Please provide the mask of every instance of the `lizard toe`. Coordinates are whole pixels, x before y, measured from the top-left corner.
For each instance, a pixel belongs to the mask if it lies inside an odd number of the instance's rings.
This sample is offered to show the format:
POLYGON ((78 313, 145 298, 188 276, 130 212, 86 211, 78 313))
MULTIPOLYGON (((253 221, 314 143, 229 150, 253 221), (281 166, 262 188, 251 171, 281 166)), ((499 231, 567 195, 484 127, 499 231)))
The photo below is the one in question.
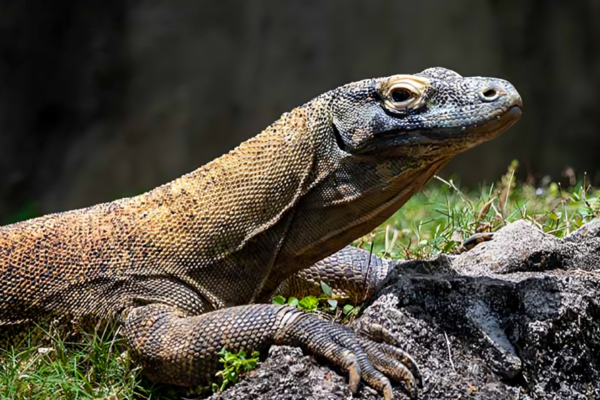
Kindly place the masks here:
POLYGON ((384 399, 393 399, 393 394, 390 378, 396 382, 402 383, 413 398, 418 398, 418 388, 421 376, 415 362, 404 352, 387 343, 378 343, 369 339, 362 337, 350 329, 338 324, 322 320, 315 316, 305 313, 301 318, 297 318, 285 328, 283 336, 278 340, 279 344, 298 345, 315 354, 324 357, 350 374, 349 386, 354 393, 357 389, 360 379, 384 395, 384 399))
POLYGON ((417 398, 419 383, 411 369, 414 365, 409 362, 405 363, 406 359, 402 360, 404 352, 384 343, 380 344, 363 338, 358 338, 360 344, 367 355, 369 363, 382 373, 396 382, 403 384, 406 390, 412 398, 417 398))
MULTIPOLYGON (((423 384, 422 375, 416 362, 409 354, 401 349, 401 341, 390 331, 381 325, 377 324, 365 324, 367 325, 362 325, 358 332, 362 336, 367 338, 379 344, 376 350, 388 356, 384 358, 392 358, 401 363, 404 367, 408 369, 414 378, 416 383, 416 387, 423 388, 423 384)), ((365 341, 364 343, 369 343, 365 341)))

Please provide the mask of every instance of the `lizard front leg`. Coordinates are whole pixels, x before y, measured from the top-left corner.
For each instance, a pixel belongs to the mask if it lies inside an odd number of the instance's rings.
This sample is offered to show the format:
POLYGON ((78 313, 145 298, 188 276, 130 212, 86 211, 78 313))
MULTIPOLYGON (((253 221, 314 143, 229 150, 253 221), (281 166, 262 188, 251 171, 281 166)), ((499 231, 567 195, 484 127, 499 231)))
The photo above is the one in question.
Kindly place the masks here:
POLYGON ((319 296, 322 292, 320 282, 324 282, 331 287, 334 294, 342 298, 343 302, 360 303, 374 295, 380 282, 384 279, 395 264, 394 261, 383 259, 374 255, 367 251, 351 246, 346 246, 341 250, 309 267, 300 271, 284 281, 277 289, 274 294, 286 297, 295 297, 300 298, 310 295, 319 296))
POLYGON ((290 307, 266 304, 258 304, 228 308, 192 317, 186 315, 167 305, 153 304, 132 309, 125 317, 125 334, 133 358, 142 365, 151 380, 185 386, 192 386, 209 381, 218 369, 218 352, 222 347, 234 353, 242 349, 264 351, 272 344, 299 346, 315 354, 322 356, 349 373, 351 389, 356 392, 360 378, 384 394, 386 399, 392 399, 391 385, 387 376, 406 385, 411 395, 416 396, 418 378, 420 384, 420 376, 416 366, 404 352, 388 344, 374 342, 356 335, 352 330, 332 322, 322 320, 315 316, 290 307))

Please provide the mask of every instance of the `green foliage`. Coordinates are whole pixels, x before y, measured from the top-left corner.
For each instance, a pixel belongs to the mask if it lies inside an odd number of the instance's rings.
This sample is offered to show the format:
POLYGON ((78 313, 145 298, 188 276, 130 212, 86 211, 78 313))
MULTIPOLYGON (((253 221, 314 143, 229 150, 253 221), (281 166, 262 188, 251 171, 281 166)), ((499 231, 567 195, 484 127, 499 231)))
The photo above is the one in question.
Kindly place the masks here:
POLYGON ((140 369, 131 363, 122 337, 118 337, 110 326, 102 331, 91 334, 85 334, 76 341, 65 341, 64 337, 73 337, 64 334, 50 333, 39 328, 33 328, 20 344, 0 349, 0 399, 50 399, 103 398, 128 399, 153 397, 155 389, 141 378, 140 369), (39 341, 44 344, 33 343, 39 341))
POLYGON ((350 314, 356 307, 350 304, 346 304, 343 308, 343 314, 346 315, 350 314))
POLYGON ((521 219, 527 219, 547 233, 562 237, 571 233, 585 223, 600 216, 600 191, 595 190, 585 183, 585 177, 573 185, 565 188, 546 177, 537 185, 516 182, 515 175, 518 165, 516 161, 509 166, 506 174, 496 183, 491 185, 483 185, 477 189, 461 189, 455 179, 444 180, 438 177, 413 197, 385 223, 369 234, 354 242, 354 245, 367 250, 373 249, 374 254, 394 259, 411 259, 432 258, 443 252, 452 252, 465 240, 476 233, 497 230, 509 223, 521 219))
POLYGON ((339 296, 334 295, 331 287, 321 280, 320 285, 323 292, 318 298, 314 296, 307 296, 299 300, 295 297, 291 297, 288 299, 280 295, 275 296, 272 300, 272 304, 283 305, 287 303, 290 306, 295 307, 306 312, 313 312, 318 310, 321 304, 323 309, 330 312, 335 312, 337 309, 339 296))
POLYGON ((321 281, 320 284, 321 287, 324 294, 329 297, 333 296, 332 289, 330 286, 325 283, 326 282, 321 281))
POLYGON ((246 372, 256 368, 260 354, 256 351, 252 352, 251 357, 246 359, 246 352, 242 349, 237 353, 230 353, 224 348, 217 353, 222 357, 218 360, 223 364, 223 369, 217 372, 216 375, 220 382, 212 384, 213 391, 223 391, 229 383, 233 384, 237 382, 239 377, 240 373, 246 372))
POLYGON ((329 299, 327 300, 328 308, 327 306, 328 311, 335 311, 337 308, 338 303, 337 300, 329 299))
POLYGON ((322 281, 321 280, 320 285, 323 293, 318 298, 321 302, 323 304, 323 308, 327 311, 331 313, 336 313, 338 304, 338 300, 342 297, 341 296, 333 294, 333 290, 329 285, 322 281))
POLYGON ((307 312, 313 312, 317 310, 319 304, 319 300, 314 296, 306 296, 298 302, 297 308, 307 312))

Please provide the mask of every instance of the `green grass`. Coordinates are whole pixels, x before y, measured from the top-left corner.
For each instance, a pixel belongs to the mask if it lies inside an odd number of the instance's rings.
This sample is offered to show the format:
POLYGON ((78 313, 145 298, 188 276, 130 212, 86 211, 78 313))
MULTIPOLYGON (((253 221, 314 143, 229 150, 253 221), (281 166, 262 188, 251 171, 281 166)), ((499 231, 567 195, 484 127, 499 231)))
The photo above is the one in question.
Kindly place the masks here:
MULTIPOLYGON (((451 252, 465 239, 479 231, 496 230, 508 223, 520 219, 530 220, 546 232, 563 237, 600 214, 599 192, 585 185, 584 180, 563 189, 557 183, 547 182, 537 185, 515 182, 514 175, 517 166, 515 162, 497 183, 474 189, 461 188, 456 179, 450 180, 435 179, 383 225, 354 243, 381 255, 398 259, 432 258, 443 252, 451 252)), ((17 346, 0 350, 0 399, 86 399, 97 398, 114 400, 127 399, 194 398, 194 393, 164 385, 155 385, 146 380, 127 354, 123 339, 110 328, 101 329, 92 334, 71 336, 54 332, 49 333, 37 328, 29 331, 27 338, 17 346)))
POLYGON ((127 354, 124 339, 115 333, 112 327, 108 326, 102 330, 90 334, 74 335, 47 331, 39 327, 32 328, 21 342, 14 346, 0 349, 0 399, 111 399, 154 398, 154 386, 143 381, 140 369, 133 364, 127 354))
POLYGON ((479 232, 495 231, 509 223, 522 219, 529 220, 545 232, 560 237, 570 234, 582 225, 600 216, 600 191, 594 189, 585 183, 585 177, 573 185, 563 188, 558 184, 550 181, 537 185, 525 183, 515 183, 514 176, 518 165, 515 160, 506 173, 497 183, 473 189, 463 189, 452 179, 447 180, 437 177, 420 192, 415 195, 383 225, 356 241, 354 245, 369 250, 378 255, 396 259, 432 258, 444 252, 451 252, 459 246, 462 241, 479 232))

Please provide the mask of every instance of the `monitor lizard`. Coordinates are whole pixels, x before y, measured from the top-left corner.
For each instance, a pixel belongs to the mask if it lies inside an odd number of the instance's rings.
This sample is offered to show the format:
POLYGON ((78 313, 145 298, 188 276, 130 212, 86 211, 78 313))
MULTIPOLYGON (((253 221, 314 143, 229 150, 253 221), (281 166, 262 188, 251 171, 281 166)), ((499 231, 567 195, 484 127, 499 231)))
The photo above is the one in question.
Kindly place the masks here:
POLYGON ((417 74, 363 80, 336 88, 285 114, 264 131, 223 156, 182 177, 141 195, 0 227, 0 324, 7 325, 39 320, 50 315, 119 316, 130 352, 152 380, 190 387, 210 379, 218 368, 218 350, 264 350, 274 343, 298 346, 324 357, 349 373, 351 390, 356 390, 361 379, 384 394, 385 399, 393 398, 390 379, 404 383, 414 397, 422 379, 415 361, 397 346, 398 342, 381 327, 374 327, 371 340, 343 326, 288 306, 266 304, 277 289, 293 288, 321 274, 340 290, 347 290, 362 298, 370 294, 389 266, 385 260, 374 260, 375 270, 359 267, 371 255, 345 246, 383 223, 434 175, 453 156, 499 135, 519 119, 522 107, 520 96, 509 82, 496 78, 465 77, 444 68, 431 68, 417 74))

